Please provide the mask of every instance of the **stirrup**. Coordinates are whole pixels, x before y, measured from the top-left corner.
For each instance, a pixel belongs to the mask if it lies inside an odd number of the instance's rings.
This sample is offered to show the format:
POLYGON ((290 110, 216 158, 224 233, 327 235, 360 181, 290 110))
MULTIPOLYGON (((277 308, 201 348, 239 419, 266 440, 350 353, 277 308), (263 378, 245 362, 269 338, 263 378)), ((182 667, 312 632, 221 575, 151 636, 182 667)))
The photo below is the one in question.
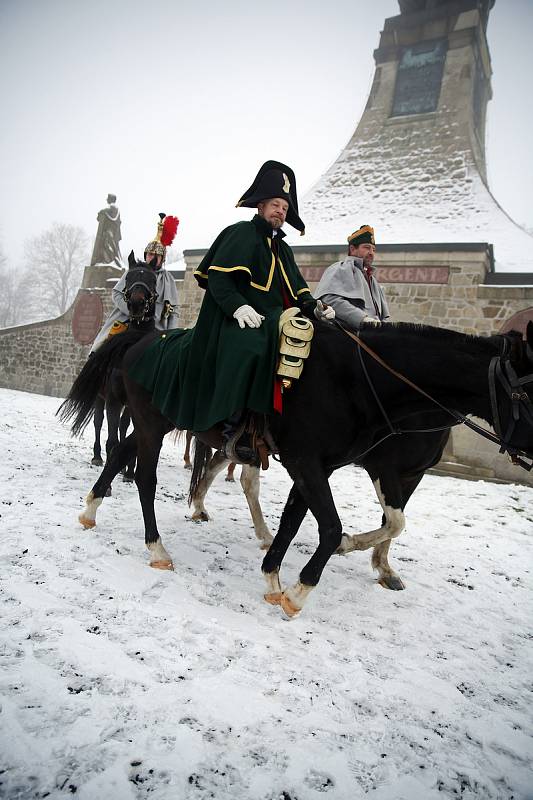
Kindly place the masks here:
POLYGON ((241 421, 230 435, 224 444, 222 452, 227 459, 235 463, 243 465, 259 466, 260 460, 256 451, 251 447, 237 444, 246 430, 247 422, 244 416, 241 421))

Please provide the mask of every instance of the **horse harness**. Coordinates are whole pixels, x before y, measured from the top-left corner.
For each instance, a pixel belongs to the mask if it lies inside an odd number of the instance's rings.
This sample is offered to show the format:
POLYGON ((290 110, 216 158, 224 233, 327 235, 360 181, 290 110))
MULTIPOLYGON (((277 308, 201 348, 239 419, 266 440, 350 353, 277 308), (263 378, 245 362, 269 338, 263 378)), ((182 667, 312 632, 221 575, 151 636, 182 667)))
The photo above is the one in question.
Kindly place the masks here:
POLYGON ((140 319, 141 322, 150 316, 157 298, 157 294, 154 289, 150 287, 147 283, 142 280, 136 280, 131 285, 126 287, 122 293, 128 306, 131 299, 131 295, 134 289, 140 287, 146 290, 147 294, 144 302, 143 313, 140 319))
MULTIPOLYGON (((386 412, 367 371, 362 354, 363 349, 380 365, 397 378, 439 407, 455 419, 455 425, 462 424, 500 446, 500 453, 507 453, 511 462, 529 471, 533 468, 533 452, 520 449, 510 445, 510 440, 521 415, 533 428, 533 404, 523 385, 533 381, 533 373, 519 378, 510 362, 509 351, 509 342, 505 338, 501 355, 492 357, 488 370, 489 392, 496 436, 458 412, 445 406, 409 379, 391 367, 356 334, 348 330, 337 321, 337 326, 358 345, 358 356, 367 382, 389 429, 389 433, 355 458, 361 458, 391 436, 406 433, 426 433, 444 430, 451 426, 445 426, 415 430, 407 430, 395 428, 386 412), (511 402, 511 412, 505 436, 502 431, 502 426, 496 388, 499 383, 511 402), (524 458, 530 459, 532 463, 527 463, 524 458)), ((527 344, 527 357, 533 362, 533 352, 527 344)))

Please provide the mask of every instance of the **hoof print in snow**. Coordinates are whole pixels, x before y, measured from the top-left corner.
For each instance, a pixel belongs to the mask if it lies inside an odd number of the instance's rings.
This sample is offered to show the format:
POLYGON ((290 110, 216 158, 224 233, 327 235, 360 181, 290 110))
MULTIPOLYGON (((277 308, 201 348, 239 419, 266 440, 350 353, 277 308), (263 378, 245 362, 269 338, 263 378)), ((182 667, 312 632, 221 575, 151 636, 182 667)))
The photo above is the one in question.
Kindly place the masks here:
POLYGON ((165 772, 161 771, 156 772, 153 768, 142 768, 142 760, 130 761, 131 770, 129 780, 140 790, 147 795, 153 792, 156 788, 158 784, 169 784, 169 778, 165 772))
POLYGON ((305 782, 308 787, 319 792, 326 792, 334 788, 335 784, 333 780, 329 775, 312 770, 305 778, 305 782))

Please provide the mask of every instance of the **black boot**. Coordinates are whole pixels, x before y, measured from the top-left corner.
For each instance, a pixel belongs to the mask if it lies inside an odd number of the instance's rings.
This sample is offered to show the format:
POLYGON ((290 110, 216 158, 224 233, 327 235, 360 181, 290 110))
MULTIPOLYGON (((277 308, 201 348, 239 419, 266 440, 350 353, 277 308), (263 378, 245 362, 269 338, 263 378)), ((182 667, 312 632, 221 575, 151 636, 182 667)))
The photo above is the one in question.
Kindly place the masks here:
POLYGON ((223 448, 223 452, 226 458, 231 461, 236 463, 254 466, 260 466, 260 459, 258 454, 252 445, 252 438, 250 434, 247 430, 249 419, 248 413, 237 412, 224 423, 222 434, 224 442, 223 448))

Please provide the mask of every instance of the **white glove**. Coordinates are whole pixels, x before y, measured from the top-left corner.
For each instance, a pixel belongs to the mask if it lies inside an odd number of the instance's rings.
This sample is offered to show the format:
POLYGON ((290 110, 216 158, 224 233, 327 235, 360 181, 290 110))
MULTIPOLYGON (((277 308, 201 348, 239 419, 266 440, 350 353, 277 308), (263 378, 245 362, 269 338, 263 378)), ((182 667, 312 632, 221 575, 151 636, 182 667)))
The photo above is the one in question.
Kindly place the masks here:
POLYGON ((257 313, 254 308, 249 305, 241 305, 233 314, 233 316, 237 321, 241 330, 246 326, 253 328, 259 328, 265 317, 257 313))
POLYGON ((332 307, 325 304, 320 300, 317 300, 317 304, 314 310, 314 314, 317 319, 321 321, 328 320, 333 320, 335 317, 335 311, 332 307))
POLYGON ((365 315, 361 321, 362 326, 363 325, 369 325, 374 327, 378 327, 382 325, 381 320, 365 315))

